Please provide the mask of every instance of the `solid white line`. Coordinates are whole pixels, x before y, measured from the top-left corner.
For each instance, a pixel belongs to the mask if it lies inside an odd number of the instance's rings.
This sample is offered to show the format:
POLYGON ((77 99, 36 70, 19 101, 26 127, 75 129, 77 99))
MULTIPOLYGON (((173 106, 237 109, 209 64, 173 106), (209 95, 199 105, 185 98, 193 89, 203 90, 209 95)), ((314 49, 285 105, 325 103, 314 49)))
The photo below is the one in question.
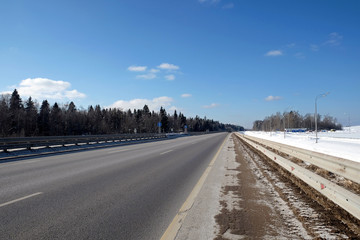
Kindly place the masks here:
POLYGON ((44 193, 42 192, 38 192, 30 195, 26 196, 25 196, 21 198, 16 199, 2 204, 0 204, 0 208, 1 207, 17 202, 33 197, 44 193))
POLYGON ((177 234, 180 229, 189 210, 190 210, 194 203, 197 196, 205 182, 205 181, 221 151, 222 150, 224 145, 228 138, 228 135, 224 140, 222 144, 219 148, 217 152, 214 156, 210 163, 194 187, 192 191, 170 224, 162 236, 160 240, 172 240, 176 238, 177 234))
POLYGON ((162 155, 168 153, 173 151, 174 150, 170 150, 162 153, 159 154, 162 155))

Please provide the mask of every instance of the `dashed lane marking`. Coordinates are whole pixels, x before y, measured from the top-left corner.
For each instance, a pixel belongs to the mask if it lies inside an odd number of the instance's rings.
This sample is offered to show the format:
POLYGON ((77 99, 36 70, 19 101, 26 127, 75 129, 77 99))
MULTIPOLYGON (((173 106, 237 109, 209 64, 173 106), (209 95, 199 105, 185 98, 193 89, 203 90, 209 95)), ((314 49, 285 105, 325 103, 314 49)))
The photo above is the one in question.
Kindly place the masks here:
POLYGON ((42 192, 38 192, 36 193, 22 197, 8 202, 0 204, 0 207, 3 207, 17 202, 33 197, 44 193, 42 192))
POLYGON ((164 155, 165 154, 173 151, 174 150, 170 150, 160 153, 160 155, 164 155))

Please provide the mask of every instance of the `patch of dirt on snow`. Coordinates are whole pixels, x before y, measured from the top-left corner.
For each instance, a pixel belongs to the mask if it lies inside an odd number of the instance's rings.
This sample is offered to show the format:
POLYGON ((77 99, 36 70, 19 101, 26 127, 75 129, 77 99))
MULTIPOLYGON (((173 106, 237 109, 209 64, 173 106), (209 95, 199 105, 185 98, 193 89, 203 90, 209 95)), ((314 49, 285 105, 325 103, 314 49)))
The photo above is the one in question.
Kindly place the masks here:
POLYGON ((278 194, 272 184, 258 167, 250 155, 246 151, 238 139, 233 135, 231 140, 233 140, 236 154, 232 160, 238 163, 236 170, 231 169, 227 176, 233 180, 236 176, 237 183, 235 186, 232 180, 230 185, 223 185, 223 194, 220 201, 221 207, 221 211, 215 218, 218 225, 217 237, 214 239, 240 239, 244 238, 267 239, 300 239, 311 238, 291 210, 278 194), (236 204, 233 203, 236 199, 236 204), (236 196, 235 200, 233 196, 236 196))
POLYGON ((243 145, 244 150, 252 157, 266 177, 270 181, 281 198, 285 201, 296 217, 302 224, 307 231, 313 238, 320 239, 356 239, 360 238, 359 231, 360 222, 359 221, 327 199, 316 191, 272 161, 270 160, 260 152, 245 143, 243 145))

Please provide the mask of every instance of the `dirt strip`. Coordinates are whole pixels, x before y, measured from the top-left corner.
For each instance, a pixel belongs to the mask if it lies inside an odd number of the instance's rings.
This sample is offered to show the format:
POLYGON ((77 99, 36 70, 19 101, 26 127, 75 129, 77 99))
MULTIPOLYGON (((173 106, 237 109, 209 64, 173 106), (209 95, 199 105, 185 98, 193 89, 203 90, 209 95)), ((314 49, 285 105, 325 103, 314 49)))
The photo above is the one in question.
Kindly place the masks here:
POLYGON ((229 145, 229 151, 235 151, 234 160, 226 162, 226 183, 222 187, 222 193, 220 197, 220 201, 221 209, 219 214, 215 216, 217 227, 215 239, 312 239, 356 239, 360 237, 345 224, 334 215, 331 210, 325 208, 313 199, 319 197, 315 194, 311 195, 311 190, 299 186, 294 179, 289 179, 289 175, 278 166, 270 161, 250 147, 245 144, 234 135, 232 135, 233 145, 229 145))

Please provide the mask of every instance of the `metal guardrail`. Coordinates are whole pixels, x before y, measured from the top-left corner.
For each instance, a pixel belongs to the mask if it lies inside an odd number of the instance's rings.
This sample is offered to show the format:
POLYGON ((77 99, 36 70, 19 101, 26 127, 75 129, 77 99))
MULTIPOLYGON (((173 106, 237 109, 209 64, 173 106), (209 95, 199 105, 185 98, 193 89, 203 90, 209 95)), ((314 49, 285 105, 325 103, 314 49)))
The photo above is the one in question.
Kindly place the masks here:
MULTIPOLYGON (((236 135, 272 160, 316 190, 320 193, 355 217, 360 220, 360 196, 355 194, 332 182, 306 169, 262 146, 257 143, 261 143, 267 146, 272 145, 274 147, 277 143, 269 141, 264 142, 262 139, 246 136, 242 134, 236 133, 236 135)), ((302 153, 309 156, 306 158, 311 158, 315 165, 320 166, 328 155, 320 154, 323 155, 320 160, 318 154, 314 154, 314 152, 302 149, 302 153)), ((346 169, 353 168, 357 173, 356 182, 359 182, 360 174, 359 167, 360 169, 360 164, 350 163, 351 166, 346 165, 347 161, 342 161, 340 164, 345 165, 346 169)), ((285 151, 289 152, 289 149, 293 148, 296 156, 303 161, 309 161, 298 157, 298 148, 286 145, 288 149, 285 151)), ((283 152, 282 150, 277 149, 278 151, 283 152)), ((287 153, 291 156, 294 154, 287 153)), ((278 145, 284 145, 283 143, 278 145)))
POLYGON ((360 164, 356 162, 349 160, 337 157, 316 152, 296 147, 267 140, 250 136, 244 135, 245 138, 258 142, 279 151, 302 160, 310 163, 316 166, 337 174, 348 179, 360 184, 360 164))
POLYGON ((85 144, 105 142, 116 142, 135 141, 155 139, 166 138, 166 134, 119 134, 115 135, 95 135, 73 136, 63 136, 41 137, 35 137, 13 138, 0 138, 0 150, 7 152, 8 150, 25 148, 29 150, 35 147, 47 147, 59 145, 66 146, 64 145, 73 144, 77 145, 80 144, 85 144))
POLYGON ((218 133, 216 132, 190 132, 186 134, 170 133, 161 133, 129 134, 100 135, 88 135, 66 136, 53 136, 31 137, 0 138, 0 151, 8 152, 8 150, 21 149, 26 149, 30 150, 35 147, 47 147, 60 145, 63 146, 73 144, 77 145, 80 144, 85 144, 105 142, 123 142, 136 141, 156 139, 169 138, 175 138, 180 136, 193 135, 199 135, 213 133, 218 133))

